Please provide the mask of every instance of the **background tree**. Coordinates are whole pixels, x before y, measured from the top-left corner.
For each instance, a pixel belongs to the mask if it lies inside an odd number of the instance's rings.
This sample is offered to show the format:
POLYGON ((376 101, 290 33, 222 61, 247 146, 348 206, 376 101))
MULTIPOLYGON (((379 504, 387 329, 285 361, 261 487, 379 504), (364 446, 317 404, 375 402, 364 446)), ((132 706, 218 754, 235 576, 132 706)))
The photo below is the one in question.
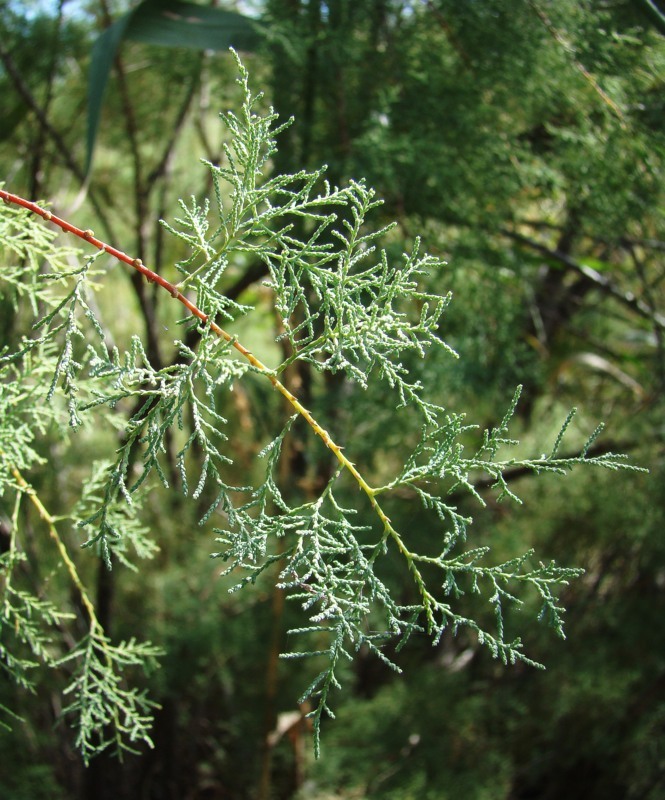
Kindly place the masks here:
MULTIPOLYGON (((297 116, 274 165, 278 172, 328 163, 335 182, 364 175, 387 201, 381 213, 401 221, 387 248, 399 254, 424 229, 428 247, 450 264, 427 288, 456 294, 445 320, 445 337, 462 355, 458 367, 435 357, 414 365, 442 404, 468 408, 471 417, 493 426, 518 381, 526 386, 519 412, 524 447, 541 446, 572 404, 583 408, 582 429, 601 417, 609 423, 612 449, 629 449, 637 462, 652 467, 650 476, 579 475, 573 482, 516 480, 528 510, 517 516, 494 502, 474 524, 474 540, 509 554, 536 544, 543 555, 586 567, 586 576, 568 589, 569 642, 554 647, 534 630, 535 656, 550 667, 546 674, 526 670, 498 671, 464 635, 404 651, 399 657, 412 677, 397 681, 369 654, 359 660, 340 720, 326 730, 324 758, 307 773, 323 793, 440 797, 658 797, 662 794, 663 648, 658 615, 662 602, 662 409, 663 355, 662 270, 663 36, 637 3, 514 3, 280 2, 258 8, 265 22, 265 44, 250 60, 256 86, 264 83, 282 116, 297 116), (448 710, 443 722, 432 697, 448 710)), ((156 224, 180 196, 209 194, 204 173, 192 170, 192 152, 216 162, 221 138, 214 114, 239 102, 229 58, 123 40, 106 90, 92 171, 86 191, 86 64, 96 35, 128 9, 122 5, 60 3, 42 17, 15 2, 2 10, 2 164, 10 190, 52 201, 55 213, 76 210, 77 221, 122 244, 161 274, 183 255, 156 224)), ((147 521, 160 528, 160 553, 138 581, 127 573, 99 571, 100 612, 118 640, 141 628, 170 653, 157 679, 161 702, 152 754, 86 772, 90 794, 132 792, 140 781, 155 796, 182 796, 185 790, 248 797, 254 786, 232 766, 243 762, 278 797, 292 794, 289 743, 275 745, 271 772, 261 744, 278 708, 293 707, 302 682, 299 670, 276 671, 273 657, 291 621, 268 575, 253 591, 206 603, 216 571, 194 535, 182 536, 192 511, 173 494, 167 516, 158 504, 147 521)), ((333 431, 347 432, 352 418, 367 420, 354 435, 354 452, 381 476, 418 433, 407 428, 386 436, 381 392, 354 393, 336 376, 320 385, 304 367, 294 379, 319 408, 335 409, 333 431)), ((34 725, 12 741, 23 769, 3 778, 12 796, 55 796, 57 781, 71 794, 75 771, 61 775, 49 765, 70 762, 70 743, 48 733, 55 696, 46 684, 26 715, 34 725)), ((153 364, 166 365, 178 357, 163 334, 175 321, 154 287, 117 273, 114 284, 134 309, 123 313, 99 296, 102 312, 115 315, 120 342, 141 324, 153 364)), ((42 444, 51 471, 30 476, 58 514, 64 509, 83 473, 54 439, 42 444)), ((236 442, 241 465, 260 449, 270 414, 248 426, 247 408, 270 407, 269 395, 253 385, 227 409, 241 434, 236 442)), ((283 484, 306 495, 327 476, 325 459, 305 450, 296 429, 283 484)), ((223 289, 231 300, 261 293, 262 264, 235 262, 223 289)), ((18 342, 26 322, 3 311, 2 341, 18 342)), ((36 533, 30 565, 49 574, 36 533)), ((249 332, 257 343, 274 333, 267 305, 263 330, 249 332)), ((3 539, 10 535, 12 510, 4 507, 3 539)))

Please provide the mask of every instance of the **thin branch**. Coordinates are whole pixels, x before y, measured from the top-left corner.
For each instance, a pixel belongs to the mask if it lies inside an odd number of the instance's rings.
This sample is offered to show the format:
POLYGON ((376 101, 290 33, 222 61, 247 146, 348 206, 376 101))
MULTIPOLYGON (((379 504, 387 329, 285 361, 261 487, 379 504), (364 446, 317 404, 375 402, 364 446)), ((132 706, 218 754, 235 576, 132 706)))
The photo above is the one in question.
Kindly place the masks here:
POLYGON ((632 245, 636 245, 648 249, 652 249, 660 251, 665 251, 665 241, 663 241, 652 239, 644 239, 629 237, 622 237, 621 243, 626 243, 632 245))
POLYGON ((146 192, 151 192, 156 182, 167 173, 175 146, 180 136, 186 119, 192 104, 200 78, 203 54, 201 54, 198 63, 195 65, 190 83, 185 90, 184 97, 171 129, 171 133, 161 157, 156 165, 146 178, 146 192))
MULTIPOLYGON (((592 458, 618 452, 627 452, 636 444, 632 442, 619 443, 608 441, 595 444, 587 450, 586 457, 592 458)), ((534 469, 526 465, 518 465, 504 469, 502 473, 506 483, 512 483, 522 478, 534 475, 534 469)), ((491 489, 497 485, 496 477, 488 476, 472 483, 474 489, 481 491, 491 489)), ((572 460, 580 455, 578 451, 571 453, 558 455, 561 460, 572 460)), ((448 497, 456 499, 466 496, 466 492, 460 489, 451 493, 448 497)))
POLYGON ((427 7, 436 19, 453 49, 458 55, 465 68, 474 74, 476 72, 469 56, 460 43, 453 31, 450 25, 442 13, 434 4, 431 0, 427 0, 427 7))
POLYGON ((67 145, 60 134, 49 121, 44 111, 36 100, 13 61, 10 54, 0 42, 0 59, 13 82, 17 92, 35 115, 39 123, 55 144, 58 151, 66 166, 87 190, 91 205, 110 239, 115 237, 112 226, 103 208, 87 185, 87 179, 82 168, 77 163, 67 145))
MULTIPOLYGON (((165 290, 218 336, 238 351, 252 366, 258 372, 268 379, 275 390, 279 392, 305 421, 339 462, 340 468, 346 470, 369 500, 370 505, 379 518, 383 527, 381 541, 373 550, 372 562, 382 551, 390 538, 400 554, 407 562, 409 572, 422 598, 427 620, 427 628, 432 633, 437 627, 434 616, 438 603, 428 588, 414 556, 377 499, 382 490, 370 486, 354 464, 343 454, 342 449, 299 400, 277 377, 274 371, 265 365, 234 336, 222 328, 208 315, 202 311, 172 283, 145 266, 139 258, 134 258, 95 237, 93 231, 81 229, 30 201, 0 189, 0 199, 24 208, 54 224, 132 267, 138 276, 142 276, 150 283, 155 283, 165 290)), ((449 610, 444 610, 446 614, 450 614, 449 610)))
MULTIPOLYGON (((140 258, 145 258, 145 244, 143 232, 143 221, 147 216, 147 190, 143 182, 143 163, 138 142, 138 127, 127 83, 125 70, 120 54, 116 52, 114 60, 114 65, 116 70, 126 132, 128 136, 133 164, 134 180, 134 193, 136 220, 136 247, 140 258)), ((112 23, 112 18, 106 0, 100 0, 104 21, 104 26, 109 27, 112 23)))
MULTIPOLYGON (((630 245, 638 246, 643 248, 665 252, 665 242, 657 239, 641 238, 622 236, 618 239, 605 236, 595 236, 585 233, 583 237, 593 242, 601 243, 607 245, 613 245, 617 244, 623 247, 630 245)), ((556 231, 561 231, 563 226, 544 220, 539 220, 524 218, 518 218, 516 222, 520 225, 528 226, 532 228, 556 231)))
POLYGON ((534 250, 558 262, 596 286, 642 317, 650 321, 660 329, 665 329, 665 316, 655 311, 646 303, 637 297, 633 292, 621 290, 606 276, 594 269, 577 261, 565 253, 557 249, 552 249, 537 241, 509 229, 503 228, 499 231, 505 236, 534 250))
POLYGON ((55 543, 72 582, 76 588, 89 619, 91 634, 102 629, 97 617, 93 604, 78 574, 76 567, 69 554, 56 528, 56 520, 47 510, 34 490, 15 467, 11 467, 11 471, 20 490, 27 495, 37 510, 41 518, 47 526, 50 536, 55 543))
POLYGON ((85 180, 85 175, 74 159, 69 148, 59 133, 51 124, 47 118, 43 109, 37 102, 27 85, 24 81, 10 54, 0 41, 0 58, 17 91, 24 101, 36 116, 40 124, 54 141, 60 154, 68 167, 83 184, 85 180))
MULTIPOLYGON (((140 259, 146 258, 147 247, 145 225, 148 218, 149 187, 143 178, 144 167, 139 144, 139 136, 134 107, 130 95, 123 63, 119 53, 115 54, 114 64, 116 70, 125 126, 129 142, 133 165, 136 250, 140 259)), ((155 365, 161 367, 163 363, 161 355, 159 339, 157 332, 157 318, 154 298, 147 294, 141 281, 133 275, 132 282, 145 322, 148 348, 148 352, 155 365)), ((113 22, 106 0, 100 0, 104 26, 109 27, 113 22)))
MULTIPOLYGON (((54 21, 54 31, 52 40, 45 94, 42 106, 45 116, 47 115, 53 99, 53 91, 55 83, 63 18, 63 8, 65 0, 59 0, 56 17, 54 21)), ((41 168, 47 132, 43 126, 39 126, 34 143, 31 148, 31 170, 28 194, 33 197, 41 196, 41 168)))
POLYGON ((366 494, 372 507, 382 521, 386 538, 389 534, 395 541, 400 551, 412 562, 411 555, 376 498, 377 491, 368 484, 352 462, 344 455, 340 446, 333 441, 329 434, 317 421, 313 416, 276 376, 273 370, 264 364, 235 337, 222 328, 208 315, 202 311, 172 283, 144 265, 141 259, 132 257, 97 238, 92 230, 83 230, 32 202, 4 190, 0 188, 0 199, 26 209, 105 252, 133 268, 138 276, 142 276, 150 283, 156 284, 165 290, 218 336, 237 350, 256 370, 267 378, 273 386, 305 420, 343 467, 351 474, 361 490, 366 494))
POLYGON ((529 0, 529 4, 534 12, 545 26, 550 34, 573 58, 573 63, 576 68, 608 107, 612 110, 619 120, 622 127, 626 127, 625 119, 621 110, 618 106, 607 94, 600 86, 597 81, 577 58, 573 47, 554 26, 546 14, 539 8, 538 8, 533 0, 529 0))
MULTIPOLYGON (((634 246, 627 245, 629 253, 631 257, 641 284, 646 303, 651 310, 653 315, 656 316, 656 302, 651 288, 648 281, 644 264, 637 254, 634 246)), ((665 339, 663 329, 654 324, 654 334, 656 341, 657 362, 658 381, 661 387, 665 386, 665 339)))

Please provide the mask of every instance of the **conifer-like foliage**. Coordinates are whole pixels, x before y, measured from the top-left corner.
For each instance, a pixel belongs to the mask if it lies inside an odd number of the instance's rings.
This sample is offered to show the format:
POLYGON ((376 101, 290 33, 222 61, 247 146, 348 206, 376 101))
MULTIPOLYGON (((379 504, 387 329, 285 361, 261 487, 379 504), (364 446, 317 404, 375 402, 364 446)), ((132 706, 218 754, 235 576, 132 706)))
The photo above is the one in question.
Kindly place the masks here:
POLYGON ((311 659, 318 669, 301 697, 311 701, 317 747, 321 718, 332 713, 332 690, 340 687, 340 666, 363 646, 397 669, 386 653, 389 640, 401 647, 413 633, 429 635, 436 643, 446 629, 469 628, 500 661, 535 663, 504 627, 504 611, 534 592, 540 599, 540 617, 563 637, 559 590, 581 570, 538 562, 531 551, 494 564, 487 548, 467 543, 470 519, 460 514, 452 494, 464 490, 483 502, 473 482, 489 475, 500 497, 516 499, 504 475, 509 468, 562 473, 577 465, 633 470, 620 455, 587 453, 598 428, 575 458, 558 456, 559 446, 573 415, 569 415, 548 454, 529 460, 511 458, 509 426, 520 395, 517 390, 502 421, 469 446, 475 426, 431 399, 412 367, 437 349, 449 350, 443 339, 447 298, 424 291, 425 276, 444 267, 415 241, 412 250, 395 263, 381 248, 390 228, 373 229, 371 212, 380 202, 362 181, 335 188, 326 182, 324 170, 272 176, 271 165, 282 126, 250 91, 247 73, 239 61, 242 111, 224 115, 228 136, 221 164, 207 163, 213 189, 211 198, 182 200, 177 218, 163 224, 181 243, 175 283, 87 232, 4 190, 0 222, 2 301, 33 323, 21 341, 6 343, 0 357, 0 491, 14 503, 10 551, 2 556, 1 664, 18 684, 29 688, 33 669, 40 663, 68 674, 64 714, 76 725, 78 745, 85 759, 110 746, 119 751, 149 740, 152 701, 133 685, 132 668, 151 666, 159 650, 149 643, 113 642, 102 627, 62 533, 76 528, 88 553, 96 550, 107 563, 134 566, 135 557, 150 557, 157 543, 140 521, 143 498, 156 484, 175 492, 165 460, 172 440, 181 490, 199 504, 201 525, 215 532, 214 554, 238 588, 257 579, 266 568, 277 564, 280 585, 302 609, 302 625, 293 630, 287 659, 311 659), (316 417, 291 390, 287 377, 301 362, 318 375, 334 374, 361 390, 379 383, 393 410, 390 427, 415 418, 421 434, 391 480, 374 486, 369 466, 354 462, 353 442, 336 442, 325 419, 316 417), (120 258, 187 308, 172 365, 156 369, 137 334, 124 350, 112 343, 93 297, 105 289, 108 254, 120 258), (76 429, 105 424, 122 431, 120 447, 94 466, 80 501, 64 519, 52 516, 29 483, 30 469, 45 462, 41 440, 57 431, 73 445, 76 429), (266 380, 290 404, 291 416, 274 430, 249 474, 238 475, 221 401, 242 380, 266 380), (20 587, 22 550, 19 509, 32 503, 77 594, 87 630, 76 642, 66 635, 70 612, 20 587), (224 297, 224 272, 238 262, 262 262, 277 316, 283 361, 275 364, 253 352, 232 332, 237 319, 259 311, 224 297), (284 443, 298 418, 304 421, 312 441, 321 440, 334 467, 326 484, 311 497, 287 491, 277 474, 284 443), (439 534, 424 553, 413 550, 411 530, 395 528, 385 508, 395 501, 419 504, 438 521, 439 534), (388 552, 399 554, 416 592, 407 600, 393 592, 382 565, 388 552), (456 610, 457 597, 474 592, 493 608, 496 624, 490 630, 456 610), (54 234, 31 210, 97 248, 91 256, 55 245, 54 234))

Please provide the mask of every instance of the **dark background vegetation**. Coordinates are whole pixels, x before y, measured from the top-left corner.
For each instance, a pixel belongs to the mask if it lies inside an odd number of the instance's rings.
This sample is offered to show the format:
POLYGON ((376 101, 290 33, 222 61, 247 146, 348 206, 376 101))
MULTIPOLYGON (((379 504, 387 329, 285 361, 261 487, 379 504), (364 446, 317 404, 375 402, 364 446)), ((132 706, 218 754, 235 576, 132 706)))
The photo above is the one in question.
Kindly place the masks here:
MULTIPOLYGON (((494 503, 490 490, 471 530, 472 545, 488 543, 505 558, 535 546, 540 556, 587 570, 565 593, 568 639, 563 643, 535 624, 525 631, 528 653, 549 667, 546 672, 494 663, 471 636, 445 637, 438 646, 415 640, 396 657, 406 674, 397 677, 362 651, 346 677, 346 690, 337 697, 338 720, 324 725, 322 758, 315 764, 297 700, 308 679, 305 667, 276 661, 289 625, 299 617, 266 575, 257 585, 230 596, 189 505, 177 495, 156 498, 148 510, 161 552, 138 573, 81 563, 111 635, 148 638, 168 651, 149 686, 161 705, 154 728, 155 749, 119 762, 102 757, 83 769, 65 723, 55 723, 63 700, 49 677, 29 696, 0 679, 0 698, 26 718, 0 739, 0 797, 9 799, 110 798, 357 798, 508 800, 657 800, 665 797, 665 472, 663 462, 665 359, 664 259, 665 45, 657 4, 624 0, 430 0, 259 0, 254 3, 211 3, 261 20, 255 34, 238 44, 256 86, 293 126, 282 136, 275 170, 328 165, 332 183, 364 176, 386 201, 380 215, 399 224, 390 246, 399 252, 421 233, 428 249, 449 262, 428 288, 455 292, 443 333, 462 359, 433 359, 420 367, 442 403, 482 425, 493 424, 519 382, 526 387, 514 427, 526 453, 546 447, 571 405, 580 407, 580 438, 605 419, 609 429, 599 445, 627 453, 650 474, 576 472, 567 478, 512 476, 523 507, 494 503), (267 736, 288 711, 296 722, 278 741, 267 736)), ((220 48, 166 47, 125 38, 119 45, 104 95, 91 172, 87 176, 89 103, 87 84, 93 42, 131 6, 121 0, 0 3, 0 176, 10 191, 51 202, 55 210, 168 275, 179 253, 164 239, 156 219, 174 214, 176 198, 210 191, 197 158, 219 158, 222 132, 216 114, 238 103, 233 60, 220 48)), ((400 447, 400 433, 381 426, 382 397, 374 392, 347 400, 343 383, 313 384, 303 372, 302 389, 360 461, 380 475, 400 447)), ((139 331, 157 367, 172 358, 168 313, 148 287, 114 269, 110 295, 98 298, 121 340, 139 331)), ((76 453, 46 441, 49 468, 30 477, 54 510, 65 511, 102 443, 90 432, 76 453)), ((265 414, 285 412, 250 381, 224 408, 235 424, 238 467, 249 462, 265 440, 265 414)), ((282 484, 304 493, 326 467, 297 440, 282 484)), ((39 519, 26 517, 28 557, 35 582, 52 579, 39 519)), ((248 263, 230 271, 228 295, 261 297, 261 267, 248 263)), ((415 539, 434 535, 407 504, 390 510, 409 522, 415 539)), ((0 340, 15 341, 25 324, 0 308, 0 340)), ((264 330, 249 331, 260 349, 274 328, 267 301, 264 330)), ((11 513, 0 499, 0 527, 11 513)))

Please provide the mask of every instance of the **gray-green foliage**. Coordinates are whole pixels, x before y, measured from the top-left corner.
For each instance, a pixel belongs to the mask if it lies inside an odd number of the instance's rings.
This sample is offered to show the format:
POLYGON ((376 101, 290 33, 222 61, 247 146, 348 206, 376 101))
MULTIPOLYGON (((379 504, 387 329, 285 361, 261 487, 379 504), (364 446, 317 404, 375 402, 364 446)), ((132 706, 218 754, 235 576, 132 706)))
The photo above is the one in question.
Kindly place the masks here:
POLYGON ((69 523, 87 532, 86 546, 97 548, 108 563, 152 555, 156 547, 138 521, 145 489, 157 483, 172 491, 170 472, 178 473, 183 492, 201 503, 201 524, 213 527, 225 569, 239 587, 254 581, 269 566, 278 564, 280 585, 303 609, 303 625, 291 631, 297 643, 285 658, 310 658, 320 668, 302 696, 312 701, 317 743, 321 716, 331 714, 331 689, 340 687, 340 664, 364 646, 395 668, 383 648, 390 639, 402 646, 412 634, 426 632, 436 643, 446 629, 469 628, 503 663, 534 662, 524 653, 520 639, 506 634, 503 611, 532 589, 541 598, 541 617, 563 636, 558 590, 581 571, 535 561, 531 552, 492 565, 487 547, 465 547, 470 519, 460 514, 450 494, 462 488, 483 502, 473 483, 483 473, 490 476, 501 496, 515 497, 503 475, 511 467, 562 473, 577 464, 630 469, 621 456, 587 454, 596 431, 576 458, 560 458, 557 453, 572 414, 565 422, 549 454, 532 460, 505 457, 505 450, 516 444, 507 434, 519 390, 499 426, 483 433, 476 451, 467 449, 473 425, 430 399, 407 365, 437 348, 449 350, 441 336, 448 299, 421 291, 421 279, 443 264, 422 252, 418 241, 400 263, 390 263, 380 244, 390 229, 372 230, 373 191, 358 181, 338 189, 326 183, 323 170, 270 176, 278 128, 274 112, 261 113, 240 65, 243 111, 224 115, 229 135, 222 165, 208 164, 214 189, 211 199, 182 201, 180 218, 165 225, 187 248, 176 267, 182 279, 176 288, 196 306, 204 319, 186 318, 171 366, 154 368, 138 335, 124 350, 110 344, 91 296, 104 287, 103 261, 56 249, 50 234, 23 213, 4 207, 0 216, 0 236, 5 254, 0 286, 23 315, 30 309, 18 295, 26 295, 37 323, 21 342, 1 355, 0 486, 6 497, 41 503, 21 475, 42 460, 34 444, 53 427, 73 431, 104 420, 116 428, 124 418, 121 446, 93 467, 93 479, 66 521, 40 512, 87 610, 89 628, 76 645, 52 657, 40 630, 52 629, 62 610, 13 590, 13 568, 21 553, 16 513, 10 558, 3 561, 2 664, 22 684, 29 660, 9 650, 4 637, 12 625, 37 662, 65 669, 76 663, 66 691, 80 749, 86 759, 110 745, 121 750, 149 737, 151 701, 126 682, 125 669, 153 661, 157 649, 132 641, 113 645, 100 624, 58 530, 69 523), (393 399, 394 415, 384 424, 398 427, 405 415, 415 415, 423 433, 392 480, 376 487, 362 465, 353 464, 353 445, 344 450, 282 382, 298 361, 319 373, 337 373, 362 389, 377 381, 393 399), (250 474, 238 477, 233 461, 233 440, 219 400, 249 375, 269 381, 291 404, 293 416, 279 423, 250 474), (224 297, 224 273, 232 264, 258 261, 265 265, 285 358, 269 367, 224 328, 255 309, 224 297), (289 491, 277 474, 284 442, 299 415, 324 443, 335 466, 326 485, 312 497, 289 491), (384 509, 387 503, 406 494, 437 518, 440 533, 427 552, 413 552, 408 529, 397 531, 384 509), (382 576, 381 565, 389 549, 401 555, 415 589, 414 600, 402 601, 382 576), (465 592, 477 593, 494 609, 496 625, 488 630, 456 610, 456 599, 465 592), (175 442, 175 470, 168 469, 169 442, 175 442))

